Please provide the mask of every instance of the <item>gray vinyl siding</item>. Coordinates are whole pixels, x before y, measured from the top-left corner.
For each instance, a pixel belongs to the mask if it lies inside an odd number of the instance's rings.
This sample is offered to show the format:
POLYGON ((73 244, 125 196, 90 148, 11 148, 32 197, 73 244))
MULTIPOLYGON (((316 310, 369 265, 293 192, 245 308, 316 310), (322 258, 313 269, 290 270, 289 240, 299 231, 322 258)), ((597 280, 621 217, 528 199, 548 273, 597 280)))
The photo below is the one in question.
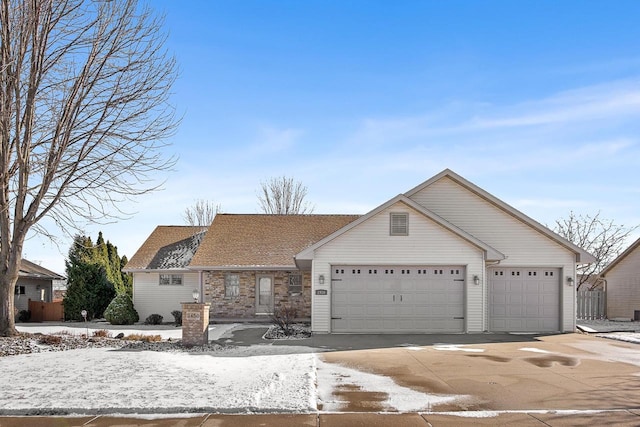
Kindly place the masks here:
POLYGON ((150 314, 159 314, 163 316, 163 321, 171 322, 174 319, 170 312, 174 310, 181 310, 181 302, 193 302, 192 294, 194 289, 199 289, 199 273, 191 273, 169 272, 165 274, 183 274, 183 285, 178 286, 174 285, 159 285, 159 273, 153 273, 137 272, 133 273, 134 281, 134 305, 140 317, 140 321, 144 321, 150 314))
POLYGON ((449 178, 445 176, 414 195, 410 198, 506 255, 506 259, 500 262, 499 266, 515 266, 524 267, 528 266, 561 268, 563 279, 561 290, 562 331, 573 331, 575 327, 575 287, 566 285, 566 277, 575 277, 575 254, 496 206, 485 199, 461 186, 449 178))
POLYGON ((51 302, 52 298, 52 284, 50 280, 35 279, 27 278, 19 278, 16 286, 25 286, 25 295, 14 295, 14 305, 19 311, 24 310, 28 310, 28 300, 36 301, 40 301, 41 295, 40 289, 45 289, 45 297, 44 302, 51 302))
POLYGON ((466 267, 466 301, 465 312, 466 331, 479 332, 483 330, 484 302, 483 251, 402 203, 396 203, 317 249, 314 254, 313 268, 312 317, 312 331, 319 333, 330 332, 331 303, 331 265, 460 265, 466 267), (389 227, 390 212, 398 213, 403 212, 409 213, 409 236, 390 236, 389 227), (481 277, 481 285, 475 286, 472 279, 475 274, 481 277), (326 290, 328 295, 317 295, 316 290, 326 290), (319 284, 318 277, 324 275, 325 280, 323 285, 319 284))
POLYGON ((607 309, 607 314, 608 318, 623 318, 634 319, 634 310, 640 310, 640 246, 630 253, 610 270, 606 275, 607 309))

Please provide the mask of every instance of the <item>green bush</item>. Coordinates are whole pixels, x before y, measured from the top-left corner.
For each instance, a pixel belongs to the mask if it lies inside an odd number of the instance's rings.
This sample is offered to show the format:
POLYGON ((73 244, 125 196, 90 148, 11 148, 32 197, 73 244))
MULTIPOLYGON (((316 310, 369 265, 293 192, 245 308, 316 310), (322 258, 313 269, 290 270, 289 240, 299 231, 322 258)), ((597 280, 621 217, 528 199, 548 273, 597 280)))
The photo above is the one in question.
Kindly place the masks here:
POLYGON ((120 294, 115 297, 104 311, 105 319, 110 323, 116 325, 129 325, 133 324, 139 320, 139 316, 133 305, 131 298, 125 294, 120 294))
POLYGON ((27 322, 30 320, 31 316, 31 312, 28 310, 21 310, 18 315, 18 320, 21 322, 27 322))
POLYGON ((144 323, 148 325, 157 325, 162 324, 163 318, 163 316, 159 314, 150 314, 146 319, 144 323))

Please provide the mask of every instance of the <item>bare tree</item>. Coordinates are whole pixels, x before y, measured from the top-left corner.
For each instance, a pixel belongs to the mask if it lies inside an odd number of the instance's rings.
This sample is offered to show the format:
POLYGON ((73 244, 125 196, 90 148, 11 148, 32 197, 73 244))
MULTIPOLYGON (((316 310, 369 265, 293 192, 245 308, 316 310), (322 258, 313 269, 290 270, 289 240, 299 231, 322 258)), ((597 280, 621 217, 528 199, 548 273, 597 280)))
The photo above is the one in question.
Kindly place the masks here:
POLYGON ((596 262, 578 266, 578 282, 577 289, 584 287, 592 289, 598 286, 597 277, 601 271, 625 249, 626 240, 638 227, 627 227, 616 224, 611 220, 601 218, 599 212, 592 216, 588 215, 577 215, 572 211, 567 218, 556 220, 554 231, 568 240, 590 253, 596 258, 596 262))
POLYGON ((277 214, 281 215, 296 214, 311 214, 315 208, 305 200, 307 193, 307 187, 300 182, 288 177, 283 176, 281 177, 273 177, 265 182, 261 182, 261 190, 258 194, 258 198, 261 210, 267 214, 277 214))
POLYGON ((207 227, 211 224, 216 214, 222 212, 222 208, 220 204, 216 204, 213 202, 199 199, 191 206, 186 208, 183 215, 184 221, 189 225, 207 227))
POLYGON ((175 61, 164 49, 165 36, 162 30, 162 22, 147 7, 139 7, 135 0, 110 1, 70 0, 0 0, 0 337, 16 334, 14 323, 14 288, 22 258, 23 242, 29 231, 52 236, 53 232, 42 226, 42 219, 49 218, 64 231, 78 230, 80 222, 92 222, 124 217, 118 203, 159 188, 154 179, 154 173, 171 168, 175 159, 164 155, 165 139, 173 133, 177 124, 173 109, 168 103, 171 88, 176 76, 175 61))

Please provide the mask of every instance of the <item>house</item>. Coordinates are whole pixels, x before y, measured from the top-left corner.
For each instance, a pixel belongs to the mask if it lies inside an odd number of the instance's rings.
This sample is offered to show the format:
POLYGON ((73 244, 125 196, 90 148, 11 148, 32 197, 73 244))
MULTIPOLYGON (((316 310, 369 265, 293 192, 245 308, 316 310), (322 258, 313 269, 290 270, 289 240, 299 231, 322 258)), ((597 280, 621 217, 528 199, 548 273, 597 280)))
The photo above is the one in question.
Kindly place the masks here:
POLYGON ((607 317, 610 319, 622 318, 640 321, 640 238, 632 244, 603 270, 600 275, 605 284, 607 305, 607 317))
POLYGON ((29 300, 35 301, 52 302, 53 298, 53 282, 64 280, 64 277, 28 260, 23 259, 20 266, 18 279, 15 287, 14 306, 18 311, 29 310, 29 300))
POLYGON ((190 301, 193 289, 198 289, 202 301, 211 303, 211 318, 262 318, 280 304, 295 304, 301 317, 311 317, 312 331, 316 333, 373 333, 416 332, 467 333, 488 331, 505 332, 542 332, 573 331, 575 327, 575 293, 576 265, 595 261, 588 253, 454 172, 447 169, 411 190, 384 203, 365 215, 240 215, 218 214, 206 232, 186 227, 158 227, 125 267, 134 274, 134 303, 142 318, 152 312, 163 314, 170 309, 178 309, 180 301, 190 301), (167 262, 170 247, 179 246, 190 239, 199 241, 177 264, 167 262))

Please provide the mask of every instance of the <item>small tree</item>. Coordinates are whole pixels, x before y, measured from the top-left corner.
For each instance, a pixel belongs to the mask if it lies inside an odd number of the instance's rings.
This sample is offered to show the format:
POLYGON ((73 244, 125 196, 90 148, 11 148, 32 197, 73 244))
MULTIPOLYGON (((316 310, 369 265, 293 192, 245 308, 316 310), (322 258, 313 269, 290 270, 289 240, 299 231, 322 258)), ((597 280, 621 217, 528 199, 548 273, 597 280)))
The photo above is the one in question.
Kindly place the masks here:
POLYGON ((314 207, 308 203, 305 199, 307 195, 307 187, 300 182, 288 177, 283 176, 281 177, 273 177, 265 182, 261 182, 261 188, 258 194, 258 199, 262 212, 268 214, 286 215, 293 214, 308 214, 313 213, 314 207))
POLYGON ((131 325, 139 321, 139 316, 130 297, 125 294, 119 294, 113 299, 104 312, 105 319, 110 323, 114 325, 131 325))
POLYGON ((622 225, 615 224, 613 220, 601 218, 599 211, 594 215, 578 215, 571 211, 568 217, 557 220, 553 231, 590 253, 596 258, 596 262, 578 266, 578 280, 577 289, 584 287, 592 289, 598 285, 596 279, 600 272, 624 250, 626 241, 630 234, 639 227, 626 227, 622 225))
POLYGON ((191 206, 186 208, 183 216, 185 223, 191 226, 197 226, 208 227, 213 221, 216 214, 222 212, 222 208, 220 204, 216 204, 213 202, 199 199, 191 206))

